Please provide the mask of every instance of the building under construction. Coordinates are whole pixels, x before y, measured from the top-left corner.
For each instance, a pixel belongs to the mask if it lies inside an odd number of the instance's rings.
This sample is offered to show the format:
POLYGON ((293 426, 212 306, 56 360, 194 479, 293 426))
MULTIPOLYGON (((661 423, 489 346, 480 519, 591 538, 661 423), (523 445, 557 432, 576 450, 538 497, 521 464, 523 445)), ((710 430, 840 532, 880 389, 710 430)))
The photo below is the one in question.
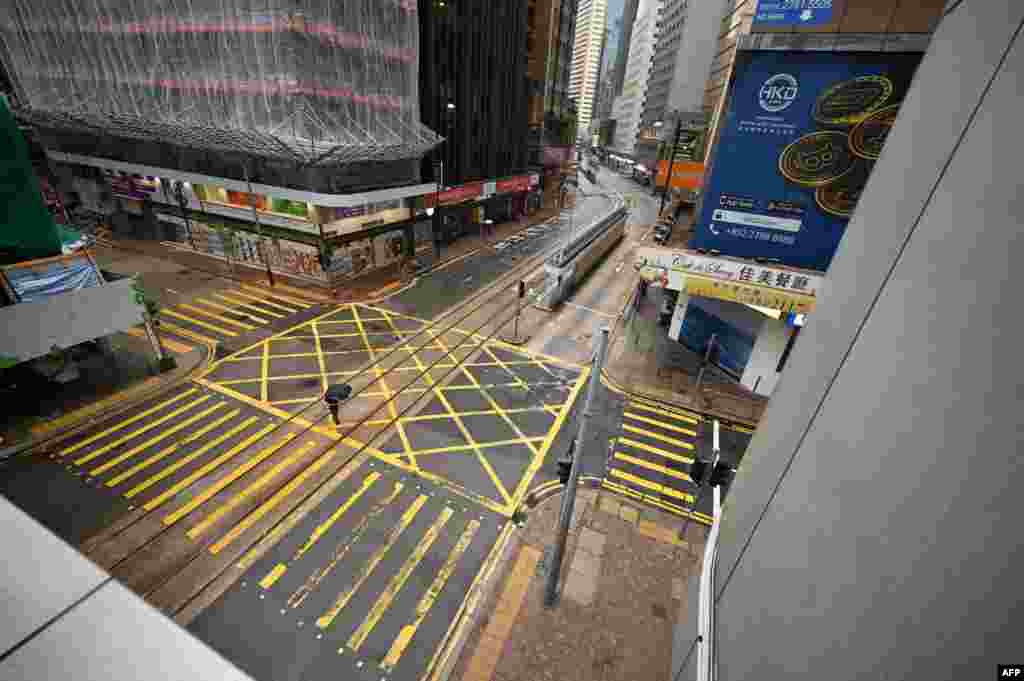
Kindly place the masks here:
POLYGON ((95 197, 93 203, 126 200, 119 207, 156 225, 165 204, 180 210, 178 231, 194 247, 203 220, 184 211, 218 215, 218 226, 244 232, 255 217, 263 228, 305 233, 307 243, 354 236, 368 228, 410 217, 410 198, 428 192, 420 183, 420 159, 441 140, 421 123, 418 96, 418 21, 416 0, 107 0, 93 4, 70 0, 8 0, 0 6, 0 47, 12 78, 17 116, 37 129, 53 159, 76 170, 65 174, 66 184, 101 178, 111 194, 95 197))

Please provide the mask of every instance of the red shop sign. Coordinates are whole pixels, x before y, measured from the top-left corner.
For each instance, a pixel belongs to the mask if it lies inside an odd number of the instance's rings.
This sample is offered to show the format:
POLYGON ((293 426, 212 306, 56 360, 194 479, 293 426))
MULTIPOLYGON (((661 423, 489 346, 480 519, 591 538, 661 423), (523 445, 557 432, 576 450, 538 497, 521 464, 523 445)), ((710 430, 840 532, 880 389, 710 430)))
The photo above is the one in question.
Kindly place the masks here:
MULTIPOLYGON (((475 182, 450 189, 439 194, 440 204, 448 204, 457 203, 480 196, 482 192, 483 186, 483 182, 475 182)), ((435 194, 426 194, 425 197, 425 207, 431 207, 435 205, 435 194)))

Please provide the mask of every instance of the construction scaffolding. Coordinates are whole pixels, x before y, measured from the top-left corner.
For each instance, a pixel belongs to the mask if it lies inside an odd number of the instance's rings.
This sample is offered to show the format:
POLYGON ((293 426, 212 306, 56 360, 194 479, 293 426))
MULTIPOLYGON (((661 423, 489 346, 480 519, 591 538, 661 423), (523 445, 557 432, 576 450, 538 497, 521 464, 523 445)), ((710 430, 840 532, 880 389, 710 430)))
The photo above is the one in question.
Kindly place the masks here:
POLYGON ((414 0, 8 0, 0 4, 0 42, 16 87, 19 117, 41 127, 249 155, 310 166, 419 158, 442 139, 420 123, 418 92, 418 20, 414 0))

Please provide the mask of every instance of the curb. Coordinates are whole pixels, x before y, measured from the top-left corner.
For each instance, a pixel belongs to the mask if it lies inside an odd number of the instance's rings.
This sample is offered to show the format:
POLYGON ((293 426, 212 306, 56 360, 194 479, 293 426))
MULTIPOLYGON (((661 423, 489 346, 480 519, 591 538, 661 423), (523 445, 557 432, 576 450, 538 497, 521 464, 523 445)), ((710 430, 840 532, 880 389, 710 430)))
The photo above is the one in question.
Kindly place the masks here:
POLYGON ((99 407, 98 413, 91 410, 90 404, 70 414, 81 414, 80 418, 74 418, 71 423, 50 433, 28 439, 4 449, 0 449, 0 461, 16 456, 32 449, 43 448, 55 444, 97 421, 105 421, 166 390, 188 381, 215 357, 209 345, 192 351, 183 357, 195 356, 190 365, 179 367, 168 375, 160 375, 149 378, 139 384, 115 393, 93 404, 102 404, 108 401, 116 403, 107 408, 99 407), (128 399, 118 397, 125 394, 129 395, 128 399))
POLYGON ((757 427, 759 421, 742 417, 713 409, 692 406, 668 400, 642 392, 630 390, 622 386, 606 369, 602 369, 601 378, 606 387, 615 392, 631 397, 665 405, 672 408, 679 409, 698 414, 705 417, 717 419, 727 425, 734 425, 744 428, 753 429, 757 427))

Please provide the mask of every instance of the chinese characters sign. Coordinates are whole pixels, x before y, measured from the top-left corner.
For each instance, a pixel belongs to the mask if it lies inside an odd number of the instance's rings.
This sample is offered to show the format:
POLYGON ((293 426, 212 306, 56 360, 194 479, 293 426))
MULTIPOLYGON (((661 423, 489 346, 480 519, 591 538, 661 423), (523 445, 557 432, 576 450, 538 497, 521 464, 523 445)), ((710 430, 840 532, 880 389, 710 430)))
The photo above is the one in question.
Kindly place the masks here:
POLYGON ((754 25, 779 25, 794 24, 811 26, 831 23, 833 15, 833 0, 759 0, 756 14, 753 21, 754 25))
POLYGON ((735 257, 772 259, 796 267, 824 271, 831 261, 905 95, 921 55, 916 53, 881 53, 752 51, 741 53, 719 143, 706 181, 702 206, 690 247, 717 251, 735 257))

